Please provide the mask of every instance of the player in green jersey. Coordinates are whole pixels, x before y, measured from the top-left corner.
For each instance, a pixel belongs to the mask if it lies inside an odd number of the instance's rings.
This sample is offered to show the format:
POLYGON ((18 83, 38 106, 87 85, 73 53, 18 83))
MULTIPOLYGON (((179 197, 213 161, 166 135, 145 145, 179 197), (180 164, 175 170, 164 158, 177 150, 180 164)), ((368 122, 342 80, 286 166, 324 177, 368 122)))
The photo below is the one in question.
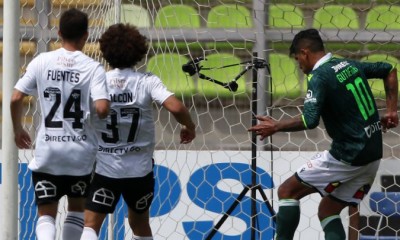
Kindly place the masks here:
POLYGON ((258 116, 259 123, 249 129, 261 137, 261 140, 278 132, 300 131, 317 127, 321 117, 324 122, 327 132, 332 139, 331 149, 320 153, 297 170, 295 174, 285 181, 278 189, 279 205, 276 221, 276 239, 280 240, 293 239, 300 217, 299 200, 307 195, 318 192, 322 197, 318 211, 318 216, 325 234, 325 239, 332 240, 346 240, 345 232, 339 214, 347 206, 357 206, 368 191, 376 175, 382 155, 382 131, 396 127, 399 121, 397 111, 398 89, 397 71, 392 65, 383 62, 365 63, 348 59, 334 58, 331 53, 325 53, 324 45, 318 31, 314 29, 302 30, 294 37, 290 49, 290 55, 294 57, 302 71, 307 75, 308 87, 302 115, 291 119, 277 121, 269 117, 258 116), (371 78, 378 78, 383 79, 386 93, 386 113, 380 119, 374 98, 367 80, 371 78))

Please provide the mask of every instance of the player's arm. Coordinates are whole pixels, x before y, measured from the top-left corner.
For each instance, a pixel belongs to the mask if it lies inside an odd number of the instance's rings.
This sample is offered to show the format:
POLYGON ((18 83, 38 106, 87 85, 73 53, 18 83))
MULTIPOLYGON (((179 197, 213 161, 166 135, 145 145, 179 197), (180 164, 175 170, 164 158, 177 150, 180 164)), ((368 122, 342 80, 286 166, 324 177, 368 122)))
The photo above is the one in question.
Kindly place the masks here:
POLYGON ((182 102, 178 100, 175 96, 171 95, 162 103, 163 107, 165 107, 174 117, 178 122, 179 123, 183 125, 180 136, 181 138, 181 143, 188 143, 192 141, 195 137, 196 136, 195 131, 195 125, 192 120, 188 110, 187 109, 183 104, 182 102))
POLYGON ((251 131, 256 133, 256 135, 260 135, 260 140, 266 139, 265 138, 274 134, 277 132, 289 132, 305 130, 306 128, 305 124, 304 124, 302 116, 300 117, 294 117, 294 118, 277 121, 269 117, 262 116, 258 116, 256 117, 259 122, 257 125, 255 125, 248 129, 248 131, 251 131))
POLYGON ((94 73, 93 81, 91 83, 91 95, 94 101, 93 102, 94 107, 97 114, 100 119, 103 119, 107 117, 109 113, 110 103, 109 95, 106 80, 106 74, 104 69, 102 65, 98 65, 94 73))
POLYGON ((321 109, 323 105, 325 96, 325 88, 324 83, 318 76, 314 75, 308 80, 308 89, 307 94, 305 98, 303 114, 289 119, 285 119, 277 121, 269 117, 258 116, 256 117, 260 122, 256 125, 251 127, 247 130, 254 132, 259 135, 261 140, 278 132, 289 132, 300 131, 308 129, 313 129, 319 125, 320 115, 321 109))
POLYGON ((29 135, 23 128, 21 122, 23 107, 23 101, 25 96, 27 96, 26 94, 16 89, 14 89, 11 99, 10 107, 13 126, 13 128, 15 136, 15 142, 18 148, 25 149, 25 148, 29 148, 31 145, 31 139, 29 135))
POLYGON ((99 99, 95 101, 94 102, 94 106, 97 114, 100 119, 103 119, 107 117, 109 113, 110 103, 111 102, 107 99, 99 99))
POLYGON ((388 128, 393 128, 397 126, 399 121, 398 116, 397 110, 398 94, 398 86, 397 69, 393 68, 388 75, 388 76, 383 79, 386 96, 386 112, 384 116, 382 117, 381 121, 384 133, 388 128))

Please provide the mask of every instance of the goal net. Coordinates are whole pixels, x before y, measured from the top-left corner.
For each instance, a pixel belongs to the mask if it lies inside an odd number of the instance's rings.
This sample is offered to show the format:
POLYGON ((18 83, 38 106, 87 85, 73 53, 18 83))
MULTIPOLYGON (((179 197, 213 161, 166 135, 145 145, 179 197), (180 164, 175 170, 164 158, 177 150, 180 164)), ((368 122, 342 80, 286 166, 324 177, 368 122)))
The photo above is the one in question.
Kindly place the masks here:
MULTIPOLYGON (((274 232, 273 214, 277 209, 277 187, 317 152, 329 149, 331 141, 322 124, 313 130, 290 133, 279 133, 264 141, 256 140, 247 130, 252 124, 254 114, 271 116, 276 119, 284 119, 300 115, 307 86, 306 80, 294 60, 288 57, 288 48, 293 37, 299 30, 312 27, 320 30, 328 51, 338 56, 367 61, 385 61, 398 65, 399 41, 398 37, 400 6, 392 1, 341 0, 337 1, 307 0, 264 1, 260 0, 123 0, 118 4, 111 0, 20 0, 21 73, 33 57, 42 52, 59 48, 61 44, 57 35, 59 18, 65 9, 75 7, 88 13, 90 20, 90 36, 83 52, 109 66, 102 59, 98 44, 99 37, 110 24, 121 22, 133 24, 148 38, 150 48, 146 58, 136 65, 137 71, 152 72, 161 78, 164 83, 188 108, 196 124, 197 138, 189 145, 179 145, 180 126, 166 110, 154 103, 154 117, 156 121, 156 147, 155 158, 156 193, 151 209, 151 226, 155 239, 206 239, 215 226, 220 224, 212 239, 272 239, 274 232), (253 194, 242 190, 255 185, 261 188, 253 194), (229 212, 236 201, 237 206, 229 212), (221 220, 228 211, 226 219, 221 220)), ((341 216, 350 239, 358 239, 357 236, 398 236, 399 222, 395 220, 398 210, 383 214, 383 207, 396 209, 399 189, 398 161, 400 157, 399 144, 399 128, 384 133, 384 158, 374 184, 360 206, 359 214, 349 217, 348 209, 344 209, 341 216)), ((27 166, 34 152, 19 150, 19 239, 35 239, 36 207, 34 203, 34 192, 27 166)), ((315 194, 301 200, 301 220, 294 239, 324 239, 317 213, 320 196, 315 194)), ((120 201, 115 213, 107 218, 102 227, 100 239, 131 239, 132 233, 127 222, 127 207, 120 201)), ((24 126, 34 138, 41 116, 35 99, 27 98, 24 126)), ((371 79, 370 83, 381 112, 384 111, 385 92, 381 81, 371 79)), ((57 239, 61 239, 61 231, 67 204, 63 198, 57 221, 57 239)))

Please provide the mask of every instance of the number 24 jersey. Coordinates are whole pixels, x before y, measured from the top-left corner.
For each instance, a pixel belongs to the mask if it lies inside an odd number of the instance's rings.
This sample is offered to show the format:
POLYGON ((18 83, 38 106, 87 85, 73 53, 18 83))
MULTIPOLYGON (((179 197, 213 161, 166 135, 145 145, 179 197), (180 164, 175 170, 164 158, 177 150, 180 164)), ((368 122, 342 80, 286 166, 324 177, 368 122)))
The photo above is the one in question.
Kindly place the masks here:
POLYGON ((97 146, 97 141, 94 129, 91 123, 91 114, 94 110, 92 106, 95 100, 110 98, 109 97, 105 80, 105 71, 101 64, 79 51, 71 51, 62 48, 38 55, 28 66, 26 72, 14 87, 25 94, 38 96, 41 112, 41 121, 37 134, 34 159, 29 164, 30 170, 57 175, 70 175, 77 176, 89 174, 93 168, 97 146))

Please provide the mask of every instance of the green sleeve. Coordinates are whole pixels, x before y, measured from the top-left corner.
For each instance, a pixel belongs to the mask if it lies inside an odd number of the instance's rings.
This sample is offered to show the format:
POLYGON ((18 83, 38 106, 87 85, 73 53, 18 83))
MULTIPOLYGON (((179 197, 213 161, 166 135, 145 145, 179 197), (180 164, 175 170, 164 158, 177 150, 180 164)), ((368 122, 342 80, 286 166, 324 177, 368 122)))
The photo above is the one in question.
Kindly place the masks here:
POLYGON ((325 100, 326 94, 326 85, 324 80, 319 73, 314 75, 311 75, 308 79, 308 86, 307 93, 306 97, 304 101, 303 120, 304 124, 308 129, 312 129, 318 126, 319 124, 322 108, 325 100))
POLYGON ((363 71, 367 79, 379 78, 380 79, 386 78, 391 71, 394 67, 394 66, 388 63, 384 62, 376 62, 372 63, 366 62, 360 62, 358 68, 360 68, 362 73, 363 71))

